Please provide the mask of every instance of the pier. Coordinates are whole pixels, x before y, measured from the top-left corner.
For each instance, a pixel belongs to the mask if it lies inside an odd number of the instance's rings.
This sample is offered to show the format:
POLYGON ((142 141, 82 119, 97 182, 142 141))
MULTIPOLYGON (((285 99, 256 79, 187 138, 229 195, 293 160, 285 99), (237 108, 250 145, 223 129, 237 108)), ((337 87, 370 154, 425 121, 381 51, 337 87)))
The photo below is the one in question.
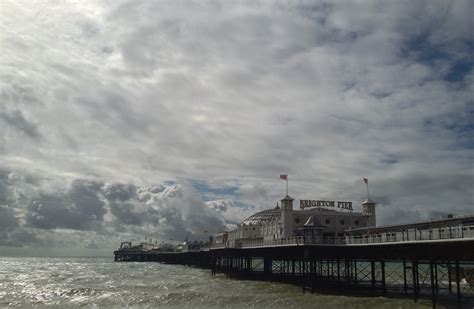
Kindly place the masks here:
POLYGON ((438 298, 461 302, 462 298, 471 299, 474 295, 474 239, 464 241, 444 241, 400 243, 392 244, 385 243, 365 245, 292 245, 273 247, 234 249, 225 248, 211 251, 211 274, 223 273, 229 278, 238 278, 288 282, 301 285, 303 292, 337 292, 341 294, 361 294, 375 296, 391 296, 412 297, 415 302, 420 298, 430 298, 435 306, 438 298))
MULTIPOLYGON (((400 297, 410 297, 416 302, 420 299, 430 299, 435 307, 437 302, 460 303, 467 301, 472 302, 474 298, 474 225, 457 227, 458 233, 448 233, 452 238, 426 240, 422 237, 412 240, 393 241, 393 238, 367 237, 364 242, 353 243, 353 234, 347 236, 348 243, 315 244, 305 242, 305 239, 296 237, 277 241, 273 243, 247 243, 237 248, 230 248, 218 244, 207 246, 196 252, 165 252, 120 250, 114 251, 115 261, 125 261, 158 262, 194 266, 209 269, 212 275, 222 273, 228 278, 285 282, 299 285, 304 293, 322 292, 327 293, 338 293, 342 295, 358 295, 400 297)), ((436 228, 432 232, 426 231, 418 235, 440 235, 436 228)))
MULTIPOLYGON (((229 278, 286 282, 300 286, 304 293, 337 293, 341 295, 356 295, 412 298, 416 302, 420 299, 430 299, 434 308, 438 303, 474 306, 474 215, 455 217, 451 215, 446 218, 399 225, 376 226, 375 203, 369 198, 362 204, 362 213, 343 212, 319 208, 293 210, 293 199, 287 195, 281 201, 281 206, 259 212, 246 219, 233 230, 215 234, 212 241, 202 246, 179 246, 181 252, 173 252, 156 249, 146 249, 146 244, 134 247, 129 243, 123 243, 120 249, 114 252, 116 261, 151 261, 194 266, 209 269, 212 275, 220 273, 229 278)), ((318 199, 307 203, 303 201, 303 205, 318 204, 318 199)), ((324 205, 333 202, 324 200, 324 205)))

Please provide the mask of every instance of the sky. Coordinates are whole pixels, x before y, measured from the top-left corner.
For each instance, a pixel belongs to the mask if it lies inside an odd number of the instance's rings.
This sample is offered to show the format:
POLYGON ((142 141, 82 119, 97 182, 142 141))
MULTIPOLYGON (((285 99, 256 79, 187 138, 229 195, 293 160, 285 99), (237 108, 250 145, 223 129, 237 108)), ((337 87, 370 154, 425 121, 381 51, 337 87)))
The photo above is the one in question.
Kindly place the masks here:
POLYGON ((474 213, 474 74, 473 1, 239 1, 67 0, 43 1, 0 1, 0 252, 111 252, 121 241, 150 239, 154 242, 205 239, 209 234, 228 229, 255 212, 274 207, 285 194, 285 182, 278 175, 288 174, 290 195, 296 199, 351 200, 357 212, 367 193, 362 177, 369 178, 370 197, 377 202, 377 224, 401 223, 474 213))

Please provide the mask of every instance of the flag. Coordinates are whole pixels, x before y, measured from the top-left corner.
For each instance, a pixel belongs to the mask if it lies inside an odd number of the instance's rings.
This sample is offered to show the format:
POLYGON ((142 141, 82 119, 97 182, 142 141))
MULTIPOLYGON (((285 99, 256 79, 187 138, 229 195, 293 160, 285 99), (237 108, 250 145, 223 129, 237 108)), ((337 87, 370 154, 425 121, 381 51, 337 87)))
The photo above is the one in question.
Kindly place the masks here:
POLYGON ((367 185, 368 183, 368 178, 364 177, 363 178, 364 181, 367 185))
POLYGON ((287 180, 288 180, 288 175, 280 175, 280 179, 287 180))

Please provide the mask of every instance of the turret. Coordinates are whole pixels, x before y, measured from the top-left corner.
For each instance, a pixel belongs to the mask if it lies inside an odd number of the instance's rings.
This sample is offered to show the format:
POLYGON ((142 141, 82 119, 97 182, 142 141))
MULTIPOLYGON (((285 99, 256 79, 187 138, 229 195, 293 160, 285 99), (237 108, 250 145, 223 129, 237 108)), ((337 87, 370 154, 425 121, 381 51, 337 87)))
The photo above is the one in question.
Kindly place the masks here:
POLYGON ((372 201, 369 197, 367 200, 362 203, 362 207, 363 213, 366 217, 367 215, 367 225, 370 226, 376 226, 376 212, 375 210, 376 202, 372 201))
POLYGON ((282 237, 289 237, 293 236, 293 220, 292 216, 293 208, 293 201, 294 199, 287 195, 281 200, 281 221, 283 230, 282 237))

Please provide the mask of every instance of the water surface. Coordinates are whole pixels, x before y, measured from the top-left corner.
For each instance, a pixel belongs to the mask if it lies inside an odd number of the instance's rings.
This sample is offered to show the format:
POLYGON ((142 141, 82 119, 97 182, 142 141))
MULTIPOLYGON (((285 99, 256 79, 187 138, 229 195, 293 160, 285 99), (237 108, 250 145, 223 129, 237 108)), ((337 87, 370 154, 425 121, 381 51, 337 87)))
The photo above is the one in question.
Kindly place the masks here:
POLYGON ((188 267, 155 263, 115 263, 112 258, 69 258, 0 257, 0 307, 69 307, 73 306, 94 307, 129 307, 144 308, 148 307, 179 308, 349 308, 430 308, 432 303, 423 300, 416 304, 410 299, 400 299, 357 297, 311 294, 303 294, 301 288, 292 285, 277 283, 228 279, 221 275, 212 277, 210 271, 188 267))

